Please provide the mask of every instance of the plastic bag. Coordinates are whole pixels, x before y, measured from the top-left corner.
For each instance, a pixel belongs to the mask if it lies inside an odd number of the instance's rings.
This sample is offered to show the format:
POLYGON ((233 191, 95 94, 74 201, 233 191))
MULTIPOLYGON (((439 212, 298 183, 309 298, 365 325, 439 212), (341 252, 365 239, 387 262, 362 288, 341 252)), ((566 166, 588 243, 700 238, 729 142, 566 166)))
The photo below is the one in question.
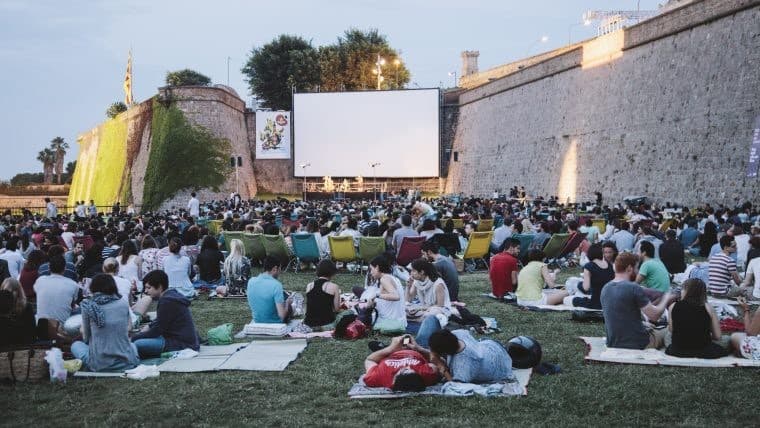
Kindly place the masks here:
POLYGON ((224 345, 231 344, 233 340, 232 336, 233 324, 229 323, 226 323, 213 328, 208 331, 208 341, 209 345, 224 345))
POLYGON ((59 382, 66 383, 68 373, 64 366, 62 351, 58 348, 53 347, 45 353, 45 360, 48 364, 49 367, 50 381, 54 383, 59 382))

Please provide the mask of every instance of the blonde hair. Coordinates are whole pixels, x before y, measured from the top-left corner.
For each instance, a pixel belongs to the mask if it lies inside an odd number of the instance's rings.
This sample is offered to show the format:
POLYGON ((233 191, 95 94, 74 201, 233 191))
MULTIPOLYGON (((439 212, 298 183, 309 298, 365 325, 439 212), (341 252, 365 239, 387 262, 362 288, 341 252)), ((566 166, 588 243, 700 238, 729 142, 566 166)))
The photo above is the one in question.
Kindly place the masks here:
POLYGON ((4 290, 9 291, 13 294, 14 302, 14 313, 19 316, 24 310, 27 303, 27 299, 24 291, 20 283, 17 279, 13 278, 6 278, 0 286, 0 289, 4 290))
POLYGON ((102 269, 104 273, 110 274, 114 275, 118 273, 119 269, 119 263, 117 259, 112 257, 109 257, 103 262, 102 269))
POLYGON ((243 265, 243 259, 245 256, 245 248, 243 242, 239 239, 232 239, 229 244, 230 248, 230 253, 224 263, 224 275, 228 278, 233 278, 239 276, 243 265))

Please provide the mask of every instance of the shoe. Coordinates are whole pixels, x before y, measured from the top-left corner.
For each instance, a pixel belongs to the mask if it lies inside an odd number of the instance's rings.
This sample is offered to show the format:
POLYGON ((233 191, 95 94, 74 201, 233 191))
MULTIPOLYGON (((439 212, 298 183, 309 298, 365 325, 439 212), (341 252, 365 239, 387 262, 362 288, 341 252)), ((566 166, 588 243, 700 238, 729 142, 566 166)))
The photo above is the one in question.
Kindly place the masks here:
POLYGON ((557 374, 561 373, 561 369, 559 365, 543 362, 534 368, 534 371, 542 375, 550 375, 557 374))
POLYGON ((368 349, 369 347, 370 351, 375 352, 379 350, 383 349, 388 346, 387 345, 380 341, 370 341, 368 344, 368 349))

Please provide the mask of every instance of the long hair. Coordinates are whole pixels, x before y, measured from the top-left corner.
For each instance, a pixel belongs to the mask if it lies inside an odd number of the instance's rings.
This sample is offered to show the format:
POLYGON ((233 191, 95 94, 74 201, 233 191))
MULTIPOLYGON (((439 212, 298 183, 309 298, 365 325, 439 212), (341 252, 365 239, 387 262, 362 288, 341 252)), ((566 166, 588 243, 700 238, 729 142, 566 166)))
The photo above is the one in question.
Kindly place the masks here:
POLYGON ((243 264, 243 259, 245 256, 245 248, 243 242, 238 239, 232 239, 230 242, 230 253, 224 263, 224 275, 228 278, 235 278, 239 276, 242 270, 243 264))
POLYGON ((131 255, 137 255, 137 248, 133 240, 127 240, 123 242, 120 252, 120 263, 123 265, 127 263, 131 255))
POLYGON ((683 282, 682 286, 685 292, 683 298, 683 300, 691 305, 699 307, 703 307, 707 300, 706 284, 700 278, 691 278, 683 282))
POLYGON ((0 286, 0 289, 9 291, 13 294, 14 300, 14 311, 15 315, 20 315, 24 311, 27 301, 24 291, 19 281, 14 278, 6 278, 0 286))

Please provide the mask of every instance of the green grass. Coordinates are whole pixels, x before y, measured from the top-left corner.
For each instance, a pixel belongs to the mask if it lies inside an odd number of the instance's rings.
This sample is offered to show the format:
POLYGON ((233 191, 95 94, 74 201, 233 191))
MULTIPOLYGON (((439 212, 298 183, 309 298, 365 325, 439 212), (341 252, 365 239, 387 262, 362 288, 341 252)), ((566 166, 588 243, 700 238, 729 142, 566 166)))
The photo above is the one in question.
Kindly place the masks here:
MULTIPOLYGON (((243 425, 274 426, 352 426, 374 424, 389 426, 415 425, 466 426, 540 425, 583 426, 680 425, 695 426, 755 424, 759 399, 756 393, 760 372, 753 369, 703 369, 594 364, 583 363, 584 346, 576 336, 603 336, 603 324, 581 324, 570 321, 569 313, 537 313, 525 311, 477 296, 489 288, 486 274, 463 275, 461 297, 475 313, 496 317, 503 331, 492 338, 503 341, 517 334, 533 335, 542 345, 546 361, 562 365, 563 373, 555 376, 534 375, 528 388, 529 396, 498 399, 429 397, 386 401, 379 400, 349 401, 345 393, 362 372, 367 340, 353 341, 313 340, 302 355, 282 373, 232 372, 193 374, 162 374, 159 378, 142 381, 115 379, 70 379, 67 385, 35 384, 0 387, 0 408, 6 409, 0 424, 16 426, 81 425, 239 426, 243 425)), ((200 332, 222 323, 231 321, 238 331, 250 317, 246 302, 234 300, 210 301, 201 298, 191 306, 200 332)), ((311 274, 285 274, 282 279, 288 289, 301 291, 312 278, 311 274)), ((359 283, 359 276, 341 273, 336 280, 344 290, 359 283)), ((577 269, 560 276, 562 281, 577 269)))

